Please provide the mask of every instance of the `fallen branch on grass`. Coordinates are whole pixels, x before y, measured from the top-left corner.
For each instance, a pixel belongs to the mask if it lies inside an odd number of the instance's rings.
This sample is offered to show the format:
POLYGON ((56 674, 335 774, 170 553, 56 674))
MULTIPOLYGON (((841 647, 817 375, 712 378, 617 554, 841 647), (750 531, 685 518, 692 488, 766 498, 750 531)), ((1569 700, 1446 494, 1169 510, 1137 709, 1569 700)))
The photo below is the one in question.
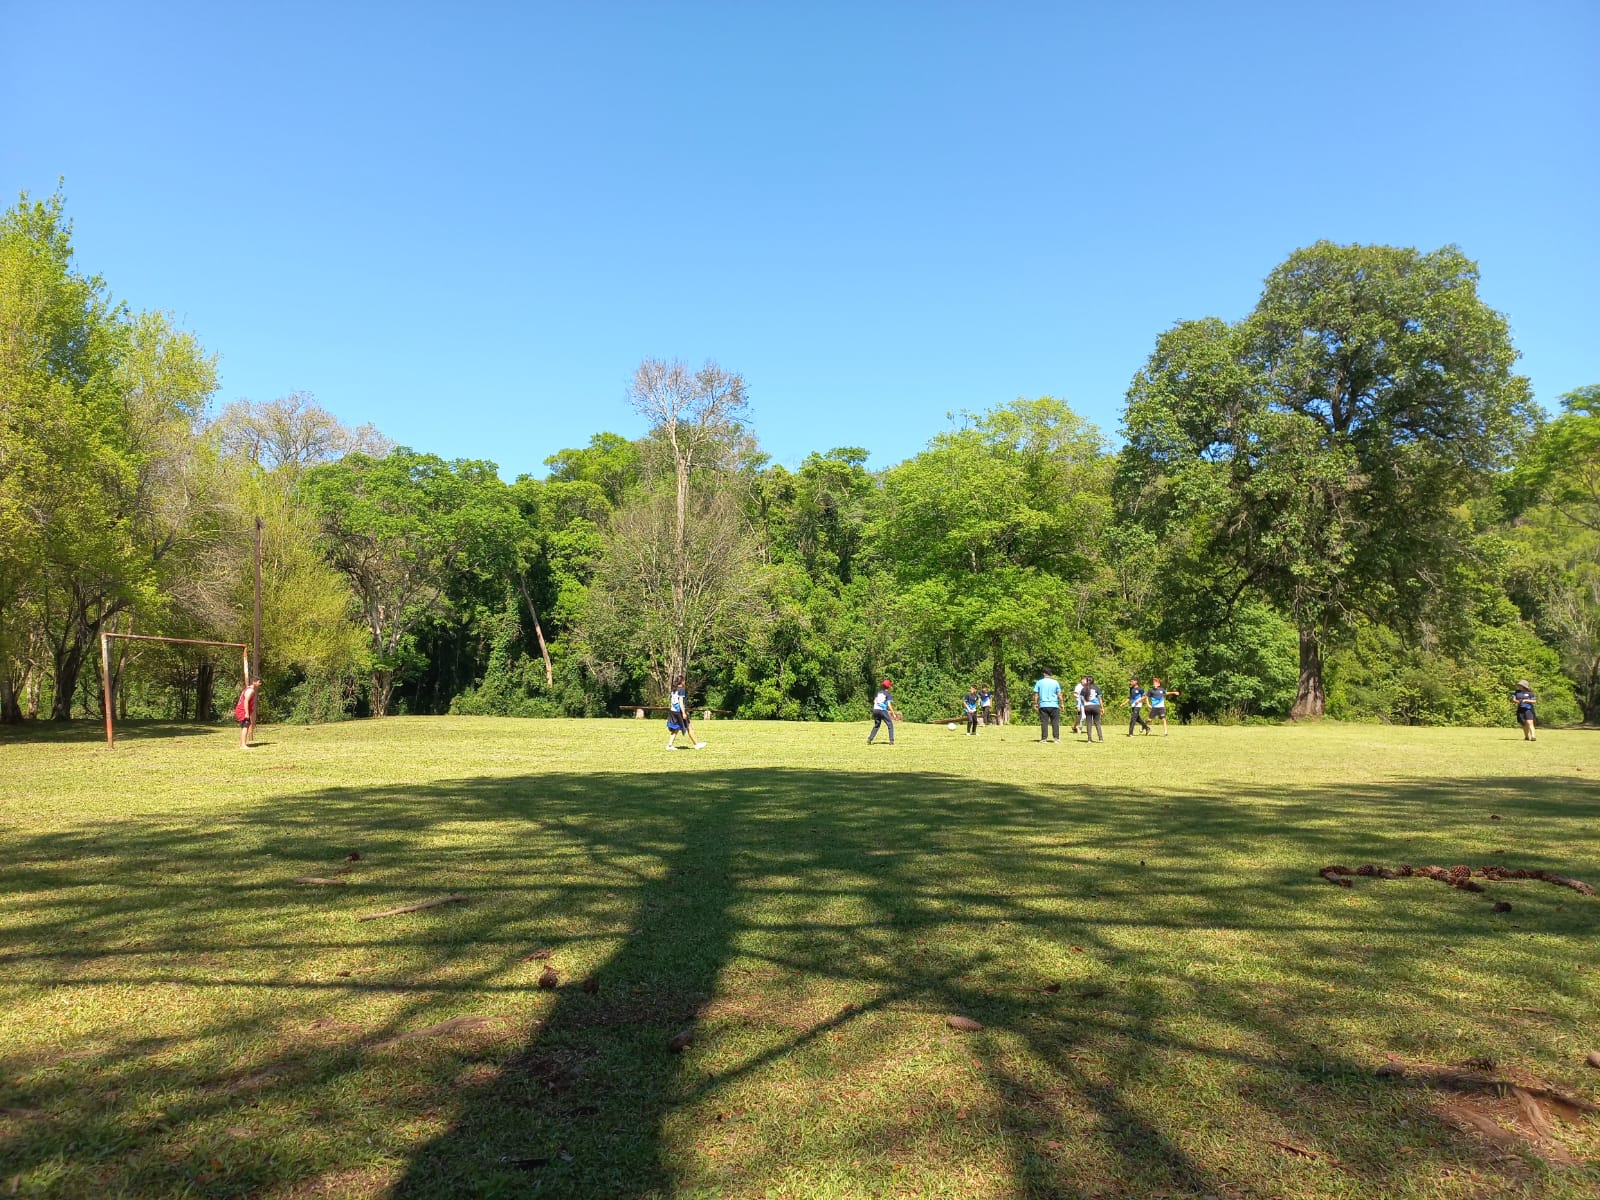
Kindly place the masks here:
POLYGON ((294 882, 300 884, 332 886, 344 886, 348 881, 344 878, 335 878, 311 876, 295 877, 294 882))
POLYGON ((464 895, 450 895, 442 897, 359 916, 357 921, 364 921, 405 914, 448 904, 466 902, 469 898, 464 895))
POLYGON ((1366 863, 1355 869, 1336 864, 1322 867, 1317 874, 1330 882, 1343 887, 1351 887, 1350 877, 1374 877, 1388 879, 1415 877, 1430 878, 1457 889, 1472 892, 1482 892, 1484 888, 1472 878, 1475 873, 1479 878, 1493 882, 1520 880, 1537 880, 1568 888, 1586 896, 1593 896, 1597 892, 1591 884, 1547 870, 1512 868, 1495 865, 1481 867, 1475 872, 1467 865, 1458 865, 1448 869, 1437 866, 1414 867, 1406 863, 1393 870, 1366 863))

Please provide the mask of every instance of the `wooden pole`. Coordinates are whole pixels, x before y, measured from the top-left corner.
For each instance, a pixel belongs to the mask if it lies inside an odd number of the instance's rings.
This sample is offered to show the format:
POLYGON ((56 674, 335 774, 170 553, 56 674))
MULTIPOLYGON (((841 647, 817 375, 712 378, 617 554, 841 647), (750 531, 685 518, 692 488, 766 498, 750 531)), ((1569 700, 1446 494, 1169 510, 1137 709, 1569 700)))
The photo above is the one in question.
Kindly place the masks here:
POLYGON ((103 630, 100 637, 101 647, 105 722, 108 748, 114 749, 113 712, 109 664, 108 636, 103 630))
POLYGON ((255 674, 259 677, 261 669, 262 601, 261 567, 263 522, 258 514, 254 521, 254 616, 251 660, 254 665, 255 674))

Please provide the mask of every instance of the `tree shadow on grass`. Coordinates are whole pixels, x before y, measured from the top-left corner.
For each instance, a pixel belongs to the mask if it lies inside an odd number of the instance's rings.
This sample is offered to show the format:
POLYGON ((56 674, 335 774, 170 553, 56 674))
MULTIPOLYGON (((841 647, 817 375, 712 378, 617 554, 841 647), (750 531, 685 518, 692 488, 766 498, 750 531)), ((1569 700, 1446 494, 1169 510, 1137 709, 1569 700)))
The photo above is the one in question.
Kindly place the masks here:
MULTIPOLYGON (((12 725, 0 724, 0 746, 11 744, 56 744, 105 743, 105 727, 103 719, 79 719, 60 721, 39 719, 12 725)), ((117 720, 115 727, 115 740, 119 747, 128 742, 214 735, 231 728, 237 733, 237 725, 230 720, 206 722, 149 719, 117 720)))
MULTIPOLYGON (((870 779, 824 770, 700 770, 480 777, 382 789, 337 788, 270 800, 224 828, 149 822, 12 839, 2 879, 25 913, 6 924, 0 966, 55 989, 180 987, 202 997, 194 1030, 142 1039, 124 1026, 73 1045, 0 1052, 0 1109, 26 1113, 0 1135, 0 1174, 61 1178, 60 1194, 91 1194, 109 1178, 126 1195, 262 1195, 308 1180, 400 1197, 733 1195, 960 1191, 1014 1196, 1376 1194, 1447 1171, 1504 1183, 1506 1168, 1407 1090, 1374 1082, 1372 1051, 1340 1044, 1372 1027, 1420 1054, 1446 1051, 1434 1027, 1479 1024, 1496 998, 1462 992, 1449 961, 1477 955, 1476 981, 1582 1012, 1593 991, 1561 966, 1581 959, 1595 913, 1555 893, 1518 892, 1522 941, 1477 898, 1415 880, 1344 893, 1314 875, 1326 861, 1485 862, 1502 843, 1558 844, 1549 832, 1600 815, 1600 792, 1582 781, 1470 780, 1264 795, 1247 788, 1173 796, 1079 787, 1065 800, 1040 791, 929 773, 870 779), (364 856, 343 887, 318 891, 288 882, 355 849, 364 856), (356 925, 354 915, 449 891, 467 904, 356 925), (229 1144, 226 1129, 274 1105, 284 1117, 267 1143, 229 1144), (493 1033, 392 1041, 458 1016, 497 1018, 493 1033), (340 1177, 362 1143, 398 1169, 340 1177), (378 1021, 346 1022, 342 1009, 362 997, 389 1000, 378 1021), (534 985, 541 945, 563 978, 553 997, 534 985), (211 1012, 202 998, 215 988, 252 998, 211 1012), (950 1013, 982 1021, 976 1035, 949 1030, 950 1013), (158 1117, 122 1097, 163 1096, 158 1117), (292 1044, 260 1033, 264 1009, 292 1044), (330 958, 365 970, 302 969, 330 958)), ((1600 857, 1592 835, 1564 862, 1528 862, 1594 878, 1600 857)), ((1547 1045, 1560 1027, 1516 1030, 1523 1046, 1547 1045)))

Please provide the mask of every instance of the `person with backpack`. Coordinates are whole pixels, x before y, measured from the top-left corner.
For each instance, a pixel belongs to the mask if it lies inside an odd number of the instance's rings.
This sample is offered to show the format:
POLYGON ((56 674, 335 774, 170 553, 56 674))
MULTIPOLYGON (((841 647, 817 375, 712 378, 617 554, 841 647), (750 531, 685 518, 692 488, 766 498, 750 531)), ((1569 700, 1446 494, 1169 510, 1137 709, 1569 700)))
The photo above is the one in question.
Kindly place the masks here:
POLYGON ((257 700, 261 683, 261 679, 250 679, 247 683, 236 704, 234 711, 234 716, 240 727, 241 736, 240 749, 250 749, 257 718, 257 700))
POLYGON ((1084 712, 1084 729, 1086 736, 1086 742, 1094 742, 1096 732, 1100 742, 1104 742, 1103 728, 1101 724, 1102 708, 1102 701, 1100 692, 1092 677, 1085 677, 1083 696, 1084 712))
POLYGON ((893 706, 892 690, 893 686, 891 679, 883 679, 873 701, 873 725, 867 740, 868 745, 872 745, 880 727, 886 727, 888 732, 888 743, 893 746, 895 739, 894 722, 898 715, 893 706))
POLYGON ((676 750, 681 748, 675 742, 676 736, 681 732, 688 737, 690 744, 689 748, 698 749, 705 748, 706 743, 696 741, 692 733, 687 707, 685 680, 681 677, 675 680, 669 703, 667 726, 669 734, 666 746, 667 750, 676 750))

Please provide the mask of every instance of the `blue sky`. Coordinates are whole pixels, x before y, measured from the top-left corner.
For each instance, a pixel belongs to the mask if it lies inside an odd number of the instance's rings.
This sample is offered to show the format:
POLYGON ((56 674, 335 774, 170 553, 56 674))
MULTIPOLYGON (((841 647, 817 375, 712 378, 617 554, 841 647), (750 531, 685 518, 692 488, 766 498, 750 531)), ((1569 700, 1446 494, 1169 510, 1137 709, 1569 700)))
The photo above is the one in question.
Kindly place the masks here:
POLYGON ((44 195, 63 177, 80 261, 135 307, 169 309, 221 358, 221 402, 308 390, 341 418, 448 457, 490 457, 509 479, 602 429, 640 434, 623 389, 642 356, 714 359, 748 378, 758 436, 781 463, 838 445, 864 445, 880 467, 917 452, 953 410, 986 408, 1018 396, 1058 395, 1114 435, 1126 386, 1162 329, 1183 318, 1244 315, 1273 265, 1317 238, 1435 247, 1453 241, 1481 264, 1483 298, 1507 314, 1540 402, 1600 379, 1600 6, 1594 3, 1110 4, 75 4, 8 5, 0 45, 0 186, 44 195))

